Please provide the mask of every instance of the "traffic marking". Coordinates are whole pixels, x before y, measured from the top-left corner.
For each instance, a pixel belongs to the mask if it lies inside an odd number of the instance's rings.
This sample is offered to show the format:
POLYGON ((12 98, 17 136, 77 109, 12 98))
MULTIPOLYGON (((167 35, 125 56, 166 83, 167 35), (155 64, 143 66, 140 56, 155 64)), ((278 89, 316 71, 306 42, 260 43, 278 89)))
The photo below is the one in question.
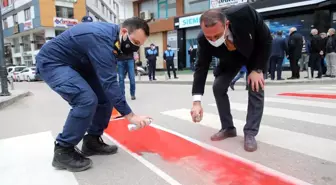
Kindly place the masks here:
MULTIPOLYGON (((306 155, 311 156, 333 162, 336 162, 335 154, 336 152, 336 141, 332 140, 309 135, 301 133, 294 132, 273 127, 265 125, 261 125, 260 132, 256 138, 258 141, 297 152, 306 155)), ((218 115, 204 112, 203 119, 200 124, 205 126, 219 130, 221 129, 221 124, 218 115)), ((190 109, 177 109, 174 110, 162 112, 162 114, 183 120, 193 123, 190 117, 190 109)), ((245 121, 234 119, 234 123, 237 128, 237 135, 244 136, 243 130, 245 123, 245 121)))
POLYGON ((253 163, 228 153, 177 133, 161 127, 157 125, 150 126, 136 131, 129 131, 127 127, 128 121, 124 120, 111 121, 105 132, 108 135, 131 152, 139 155, 143 155, 143 153, 154 153, 160 155, 164 160, 172 162, 179 162, 183 161, 184 166, 191 166, 202 171, 202 178, 205 178, 209 176, 217 178, 214 181, 215 184, 232 184, 249 185, 253 184, 266 185, 280 185, 309 184, 296 179, 279 173, 257 164, 253 163))
POLYGON ((313 90, 302 90, 298 92, 302 92, 317 93, 332 94, 336 94, 336 91, 329 90, 315 89, 313 90))
POLYGON ((336 109, 336 101, 335 103, 325 102, 317 101, 313 101, 297 99, 280 98, 266 97, 265 98, 265 102, 279 103, 286 104, 297 105, 308 106, 315 107, 336 109))
MULTIPOLYGON (((306 123, 313 123, 323 125, 332 126, 336 127, 336 122, 330 120, 336 120, 336 116, 333 116, 315 113, 306 112, 295 110, 291 110, 278 108, 266 107, 265 105, 264 109, 263 114, 266 115, 284 118, 296 120, 303 121, 306 123)), ((230 102, 230 108, 236 110, 241 111, 247 111, 247 104, 230 102)), ((216 108, 216 104, 210 104, 210 106, 215 106, 216 108)))
POLYGON ((299 97, 314 98, 330 99, 336 99, 336 95, 334 94, 319 94, 303 93, 281 93, 277 95, 282 96, 288 96, 299 97))
POLYGON ((0 140, 0 160, 1 158, 0 167, 0 184, 5 185, 53 185, 79 185, 73 173, 63 170, 56 170, 50 165, 53 158, 54 142, 51 132, 42 132, 40 133, 22 136, 0 140))
POLYGON ((336 90, 336 86, 330 86, 332 87, 329 86, 327 87, 320 87, 321 89, 325 89, 336 90))

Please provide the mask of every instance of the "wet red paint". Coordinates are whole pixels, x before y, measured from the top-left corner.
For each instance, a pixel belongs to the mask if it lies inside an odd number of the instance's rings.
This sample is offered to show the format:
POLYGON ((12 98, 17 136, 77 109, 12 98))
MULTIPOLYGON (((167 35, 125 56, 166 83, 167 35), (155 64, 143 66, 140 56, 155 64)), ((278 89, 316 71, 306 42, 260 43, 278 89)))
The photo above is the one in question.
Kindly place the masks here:
POLYGON ((294 185, 294 184, 274 176, 265 173, 258 170, 254 167, 250 165, 232 158, 208 150, 196 144, 177 136, 165 131, 151 127, 147 127, 137 131, 128 131, 127 127, 128 121, 124 120, 112 120, 105 132, 131 151, 140 155, 143 153, 155 153, 161 156, 165 161, 176 162, 185 159, 189 157, 192 160, 186 160, 187 165, 200 170, 205 173, 215 177, 215 184, 248 185, 294 185))
POLYGON ((316 94, 300 93, 282 93, 277 95, 282 96, 287 96, 302 97, 316 98, 329 99, 336 99, 336 95, 334 94, 316 94))

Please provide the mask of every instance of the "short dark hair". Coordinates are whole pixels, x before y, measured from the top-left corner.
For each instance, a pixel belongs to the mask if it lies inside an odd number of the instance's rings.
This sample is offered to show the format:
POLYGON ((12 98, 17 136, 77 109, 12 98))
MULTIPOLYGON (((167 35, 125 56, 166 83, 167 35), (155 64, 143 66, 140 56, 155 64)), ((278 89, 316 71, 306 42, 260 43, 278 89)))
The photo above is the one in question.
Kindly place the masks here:
POLYGON ((150 35, 150 31, 148 23, 144 20, 138 17, 131 17, 133 18, 129 18, 124 21, 121 26, 124 28, 127 28, 130 33, 138 29, 142 29, 147 37, 150 35))
POLYGON ((220 23, 225 24, 226 21, 226 17, 224 13, 219 9, 211 9, 206 11, 202 14, 200 19, 200 23, 204 23, 204 26, 207 27, 211 27, 215 25, 219 22, 222 22, 220 23))

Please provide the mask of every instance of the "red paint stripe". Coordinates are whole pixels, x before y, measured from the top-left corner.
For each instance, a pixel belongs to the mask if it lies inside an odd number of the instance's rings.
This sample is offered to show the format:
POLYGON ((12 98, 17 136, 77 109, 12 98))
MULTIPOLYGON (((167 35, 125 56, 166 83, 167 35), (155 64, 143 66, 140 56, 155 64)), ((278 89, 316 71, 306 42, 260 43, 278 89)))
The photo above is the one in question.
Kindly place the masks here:
POLYGON ((336 99, 336 95, 334 94, 316 94, 300 93, 282 93, 277 95, 282 96, 287 96, 302 97, 316 98, 329 99, 336 99))
POLYGON ((279 178, 258 170, 253 166, 231 158, 208 150, 196 144, 177 136, 165 131, 151 127, 147 127, 137 131, 130 132, 127 127, 128 121, 126 120, 112 120, 105 131, 106 133, 131 151, 139 155, 143 153, 154 153, 160 155, 163 160, 174 162, 182 162, 183 166, 187 167, 191 167, 202 173, 202 179, 206 179, 208 177, 215 178, 214 183, 219 184, 252 185, 250 184, 265 185, 294 185, 293 183, 287 182, 279 178))

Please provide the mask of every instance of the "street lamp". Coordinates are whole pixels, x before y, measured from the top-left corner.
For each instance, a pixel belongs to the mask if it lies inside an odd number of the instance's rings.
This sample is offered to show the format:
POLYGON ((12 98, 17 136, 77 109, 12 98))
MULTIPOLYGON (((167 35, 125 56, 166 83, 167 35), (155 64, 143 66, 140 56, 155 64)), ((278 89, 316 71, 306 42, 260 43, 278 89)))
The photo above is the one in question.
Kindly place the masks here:
POLYGON ((4 58, 4 40, 3 31, 2 18, 1 5, 0 8, 0 71, 1 89, 0 96, 10 96, 10 94, 8 90, 7 77, 7 73, 6 64, 4 58))

